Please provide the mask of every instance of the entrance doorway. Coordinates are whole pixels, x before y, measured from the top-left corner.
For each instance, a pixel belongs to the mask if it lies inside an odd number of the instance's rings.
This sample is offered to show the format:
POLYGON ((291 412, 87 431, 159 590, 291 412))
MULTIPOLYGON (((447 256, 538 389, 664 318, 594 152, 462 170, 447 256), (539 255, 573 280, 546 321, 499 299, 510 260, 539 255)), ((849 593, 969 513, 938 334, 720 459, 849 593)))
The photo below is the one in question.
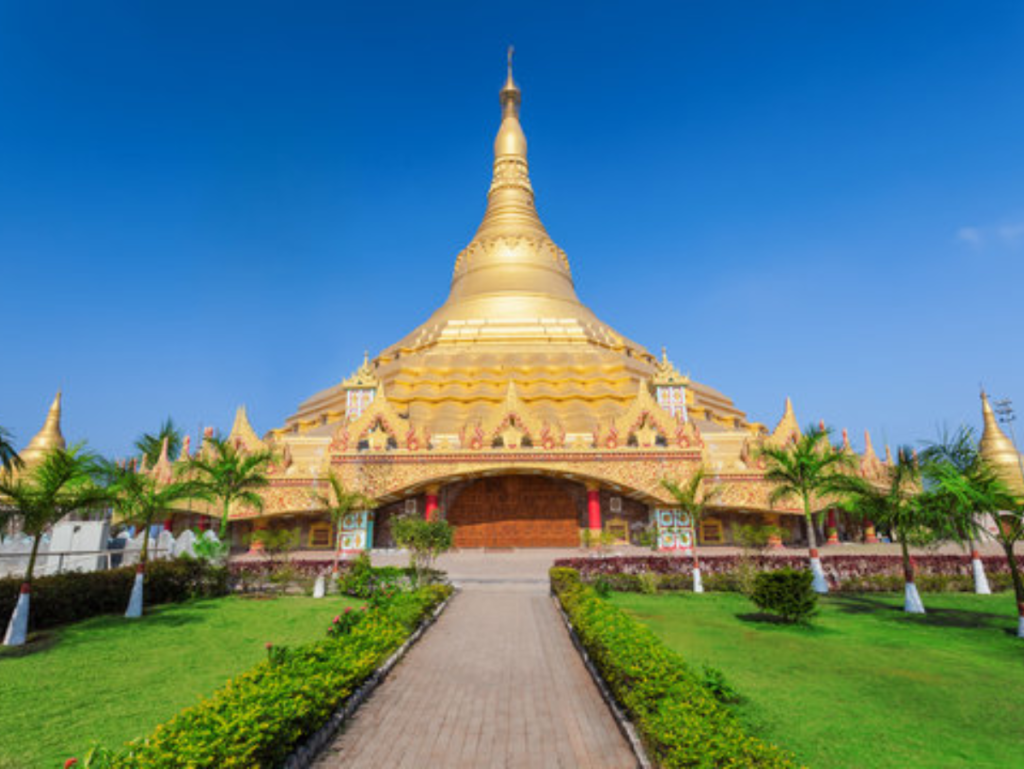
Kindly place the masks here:
POLYGON ((539 476, 522 475, 485 478, 470 483, 458 496, 448 511, 447 518, 455 528, 455 546, 461 548, 496 547, 576 547, 579 543, 579 524, 577 508, 565 482, 539 476))

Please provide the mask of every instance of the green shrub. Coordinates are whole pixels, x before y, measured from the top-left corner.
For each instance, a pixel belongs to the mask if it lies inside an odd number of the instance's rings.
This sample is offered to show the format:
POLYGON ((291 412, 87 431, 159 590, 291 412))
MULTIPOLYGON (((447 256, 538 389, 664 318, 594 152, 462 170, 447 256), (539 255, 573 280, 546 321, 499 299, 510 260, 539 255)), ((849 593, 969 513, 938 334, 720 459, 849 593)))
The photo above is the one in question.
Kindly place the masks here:
MULTIPOLYGON (((345 699, 405 641, 410 629, 395 619, 388 607, 371 609, 345 634, 296 647, 237 676, 210 697, 182 711, 155 729, 148 737, 131 742, 118 751, 96 747, 81 765, 94 769, 121 769, 144 767, 184 767, 267 768, 279 766, 294 749, 324 724, 345 699)), ((446 586, 432 586, 425 590, 403 594, 404 610, 410 616, 415 605, 417 621, 427 616, 452 590, 446 586)))
POLYGON ((737 690, 730 684, 721 670, 710 665, 702 665, 701 672, 701 682, 719 702, 730 704, 740 702, 742 698, 737 690))
POLYGON ((411 567, 417 584, 426 584, 434 573, 432 567, 435 557, 451 549, 454 539, 454 528, 445 520, 427 520, 414 516, 401 516, 392 523, 392 533, 397 544, 410 552, 411 567))
POLYGON ((658 593, 660 585, 661 579, 660 575, 655 574, 651 572, 645 572, 637 576, 637 580, 640 592, 649 595, 654 595, 658 593))
MULTIPOLYGON (((40 630, 89 618, 100 614, 123 613, 127 605, 136 571, 134 565, 111 570, 81 573, 75 572, 35 578, 32 584, 31 628, 40 630)), ((166 561, 152 561, 147 564, 145 584, 145 601, 147 606, 185 601, 197 597, 215 597, 229 593, 227 569, 201 561, 183 558, 166 561)), ((0 579, 0 623, 6 623, 14 608, 22 580, 18 578, 0 579)))
MULTIPOLYGON (((594 590, 582 584, 575 569, 555 568, 550 571, 551 584, 587 652, 614 696, 635 724, 652 759, 660 767, 770 767, 774 769, 796 766, 788 754, 747 734, 734 714, 717 699, 716 693, 705 684, 709 674, 699 675, 677 654, 664 645, 651 631, 611 604, 599 598, 594 590)), ((725 692, 723 676, 715 685, 725 692)))
POLYGON ((812 588, 813 574, 808 570, 795 570, 786 568, 773 571, 760 572, 756 577, 751 599, 759 609, 777 615, 786 622, 797 623, 806 622, 817 613, 817 595, 812 588))

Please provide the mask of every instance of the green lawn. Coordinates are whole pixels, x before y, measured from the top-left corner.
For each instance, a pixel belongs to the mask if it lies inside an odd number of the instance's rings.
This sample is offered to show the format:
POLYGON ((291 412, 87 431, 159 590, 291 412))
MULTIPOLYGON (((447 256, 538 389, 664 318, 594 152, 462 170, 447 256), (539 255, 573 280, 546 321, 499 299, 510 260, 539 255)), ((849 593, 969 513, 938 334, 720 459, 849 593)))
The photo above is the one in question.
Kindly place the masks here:
POLYGON ((114 617, 100 617, 54 631, 52 646, 22 656, 0 655, 0 767, 60 767, 68 756, 82 757, 93 740, 112 747, 144 734, 160 723, 266 657, 265 643, 294 645, 322 637, 340 608, 358 603, 332 596, 322 600, 303 597, 256 600, 233 597, 154 608, 140 621, 114 617))
POLYGON ((763 622, 747 599, 737 594, 677 594, 658 596, 617 593, 609 600, 645 622, 669 645, 695 665, 709 664, 719 668, 747 700, 736 709, 753 733, 794 752, 800 761, 811 767, 1024 767, 1024 641, 1015 638, 1016 616, 1012 595, 924 594, 928 615, 914 618, 901 612, 902 596, 885 595, 831 596, 822 601, 822 612, 810 629, 763 622))

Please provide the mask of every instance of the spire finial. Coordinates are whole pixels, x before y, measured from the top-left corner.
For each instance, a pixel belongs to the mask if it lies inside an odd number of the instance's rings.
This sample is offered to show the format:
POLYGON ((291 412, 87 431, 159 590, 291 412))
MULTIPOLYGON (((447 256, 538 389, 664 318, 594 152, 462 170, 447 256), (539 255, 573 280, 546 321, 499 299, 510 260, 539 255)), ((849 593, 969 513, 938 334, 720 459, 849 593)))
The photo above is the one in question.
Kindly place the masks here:
POLYGON ((511 82, 512 79, 512 70, 513 64, 514 46, 509 44, 507 52, 507 59, 508 77, 511 82))

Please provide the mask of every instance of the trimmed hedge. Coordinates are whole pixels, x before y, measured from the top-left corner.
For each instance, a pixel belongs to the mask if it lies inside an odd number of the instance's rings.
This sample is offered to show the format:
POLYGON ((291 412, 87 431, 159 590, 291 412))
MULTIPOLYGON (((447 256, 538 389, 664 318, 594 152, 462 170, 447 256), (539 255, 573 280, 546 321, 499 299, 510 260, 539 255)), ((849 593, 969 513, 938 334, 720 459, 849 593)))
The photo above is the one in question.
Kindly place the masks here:
POLYGON ((796 767, 789 754, 746 733, 733 713, 721 704, 682 657, 667 647, 647 628, 599 597, 593 589, 584 585, 575 569, 553 568, 550 572, 551 584, 585 648, 613 695, 634 722, 651 757, 662 767, 796 767))
POLYGON ((207 699, 180 712, 143 739, 135 740, 117 752, 97 747, 81 764, 92 769, 198 767, 279 767, 290 753, 323 726, 342 703, 408 638, 413 628, 452 593, 449 586, 433 585, 400 596, 391 604, 367 609, 365 616, 346 634, 328 630, 328 637, 290 650, 275 649, 271 658, 233 679, 207 699))
MULTIPOLYGON (((661 575, 662 589, 690 589, 692 585, 692 560, 688 557, 654 555, 562 559, 555 561, 555 568, 570 568, 578 570, 583 580, 589 582, 601 575, 609 578, 615 589, 632 590, 640 588, 625 587, 634 583, 628 577, 649 573, 661 575)), ((903 591, 902 558, 898 555, 831 555, 823 552, 821 561, 830 589, 836 591, 871 592, 903 591)), ((974 592, 969 555, 918 555, 914 557, 917 574, 915 581, 920 590, 927 592, 974 592)), ((700 563, 704 588, 710 590, 736 590, 735 573, 741 562, 741 555, 700 555, 700 563)), ((769 571, 787 568, 807 569, 807 556, 789 555, 763 555, 751 557, 749 561, 757 571, 769 571)), ((981 558, 993 592, 1012 588, 1006 557, 989 555, 981 558)), ((1018 556, 1018 561, 1024 570, 1024 556, 1018 556)))
MULTIPOLYGON (((32 630, 41 630, 107 613, 123 613, 127 606, 136 571, 135 565, 111 570, 91 572, 71 572, 58 575, 38 577, 32 583, 30 621, 32 630)), ((147 564, 145 583, 145 602, 147 606, 180 602, 197 597, 216 597, 229 593, 227 570, 194 559, 177 559, 169 561, 151 561, 147 564)), ((14 609, 23 579, 18 577, 0 579, 0 623, 6 624, 14 609)))

